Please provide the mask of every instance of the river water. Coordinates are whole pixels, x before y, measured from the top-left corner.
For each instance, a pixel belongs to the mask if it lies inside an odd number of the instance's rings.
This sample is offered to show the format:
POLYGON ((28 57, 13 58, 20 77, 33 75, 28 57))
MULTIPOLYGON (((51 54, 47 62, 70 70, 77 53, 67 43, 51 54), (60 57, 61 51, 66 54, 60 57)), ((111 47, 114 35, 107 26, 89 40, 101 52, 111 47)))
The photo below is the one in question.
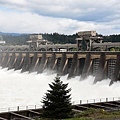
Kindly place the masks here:
MULTIPOLYGON (((34 105, 41 104, 42 99, 48 89, 50 89, 48 84, 51 83, 56 76, 55 72, 51 74, 49 71, 47 71, 41 74, 37 74, 36 72, 28 74, 30 73, 27 72, 21 73, 20 70, 16 71, 12 70, 7 70, 7 68, 3 69, 0 68, 0 108, 5 107, 19 106, 21 105, 25 106, 30 105, 34 105)), ((80 76, 75 77, 71 79, 67 80, 67 74, 66 76, 62 76, 61 79, 63 82, 64 83, 69 83, 67 87, 72 89, 71 94, 71 102, 76 103, 80 101, 81 100, 85 100, 89 99, 90 100, 102 98, 108 98, 112 99, 114 97, 116 98, 120 96, 120 83, 118 82, 114 83, 113 85, 109 86, 110 80, 108 79, 93 85, 94 77, 92 76, 90 76, 86 79, 82 81, 80 81, 80 76)))

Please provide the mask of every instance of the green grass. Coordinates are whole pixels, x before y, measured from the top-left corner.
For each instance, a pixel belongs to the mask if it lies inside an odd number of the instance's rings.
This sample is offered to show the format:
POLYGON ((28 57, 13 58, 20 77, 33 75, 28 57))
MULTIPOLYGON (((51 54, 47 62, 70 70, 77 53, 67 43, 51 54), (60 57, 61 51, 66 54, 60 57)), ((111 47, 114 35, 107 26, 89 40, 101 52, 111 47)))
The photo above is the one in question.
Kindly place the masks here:
POLYGON ((93 120, 95 119, 84 117, 80 117, 82 118, 76 118, 64 119, 67 120, 93 120))
MULTIPOLYGON (((90 120, 103 119, 107 119, 105 120, 110 119, 120 118, 120 111, 118 111, 108 112, 103 109, 97 109, 89 108, 88 110, 84 111, 77 113, 79 112, 74 112, 73 117, 68 119, 61 119, 64 120, 90 120)), ((39 118, 41 119, 35 119, 38 120, 48 120, 50 119, 45 119, 39 118)))

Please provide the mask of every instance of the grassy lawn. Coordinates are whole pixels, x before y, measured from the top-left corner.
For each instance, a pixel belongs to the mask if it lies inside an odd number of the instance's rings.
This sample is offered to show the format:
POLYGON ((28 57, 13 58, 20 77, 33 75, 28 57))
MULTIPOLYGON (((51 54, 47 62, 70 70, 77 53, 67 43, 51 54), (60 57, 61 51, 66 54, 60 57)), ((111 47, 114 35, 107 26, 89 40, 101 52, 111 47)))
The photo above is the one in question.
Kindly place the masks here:
POLYGON ((73 116, 73 118, 67 119, 64 120, 90 120, 103 119, 108 120, 106 119, 111 119, 120 118, 120 111, 118 111, 108 112, 102 109, 95 109, 91 108, 87 110, 79 113, 75 113, 73 116))

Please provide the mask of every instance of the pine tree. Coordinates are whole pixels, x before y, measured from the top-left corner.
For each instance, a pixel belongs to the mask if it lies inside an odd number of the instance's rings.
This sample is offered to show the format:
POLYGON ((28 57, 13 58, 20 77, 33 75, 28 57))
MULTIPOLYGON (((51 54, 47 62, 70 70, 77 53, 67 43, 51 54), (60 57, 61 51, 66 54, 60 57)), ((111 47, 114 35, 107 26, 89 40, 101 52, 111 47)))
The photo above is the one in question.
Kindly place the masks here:
POLYGON ((72 109, 70 101, 71 101, 70 95, 71 96, 69 93, 71 90, 72 89, 67 89, 68 84, 63 84, 63 83, 60 79, 60 77, 57 77, 53 80, 55 81, 51 83, 53 84, 49 84, 49 86, 51 89, 52 90, 47 90, 47 92, 45 96, 43 98, 43 102, 42 100, 43 106, 43 114, 42 112, 43 117, 48 118, 55 119, 59 119, 71 117, 70 116, 72 109))

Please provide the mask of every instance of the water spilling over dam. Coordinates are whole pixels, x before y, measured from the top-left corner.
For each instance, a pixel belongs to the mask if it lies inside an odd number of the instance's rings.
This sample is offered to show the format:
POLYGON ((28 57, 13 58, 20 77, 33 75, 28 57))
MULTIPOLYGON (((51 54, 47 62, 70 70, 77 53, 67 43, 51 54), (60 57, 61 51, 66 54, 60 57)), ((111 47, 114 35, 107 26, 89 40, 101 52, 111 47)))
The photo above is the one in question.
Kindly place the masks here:
MULTIPOLYGON (((49 72, 50 71, 39 74, 35 73, 37 72, 31 73, 30 74, 27 72, 21 73, 20 70, 16 71, 12 70, 2 69, 0 67, 0 108, 20 106, 34 105, 41 104, 42 97, 44 96, 46 92, 49 88, 48 83, 51 83, 55 77, 57 75, 55 74, 49 74, 49 72)), ((72 88, 71 94, 72 100, 72 102, 79 103, 80 100, 95 99, 110 97, 119 97, 120 95, 120 83, 118 82, 114 83, 113 85, 109 86, 110 79, 107 79, 97 83, 93 85, 94 78, 93 76, 89 76, 88 78, 83 81, 80 81, 80 77, 71 78, 70 80, 67 80, 67 74, 66 76, 62 76, 61 79, 65 83, 69 83, 69 88, 72 88)))
POLYGON ((19 70, 21 69, 21 72, 25 72, 28 71, 29 73, 34 72, 41 73, 46 69, 50 69, 48 70, 54 71, 59 75, 64 75, 68 74, 68 79, 73 77, 76 76, 81 76, 81 80, 84 80, 87 76, 91 75, 95 76, 95 78, 94 83, 95 83, 104 79, 110 78, 111 79, 110 84, 111 84, 116 81, 119 81, 120 79, 120 52, 76 52, 49 52, 29 51, 30 52, 24 51, 21 52, 17 51, 8 51, 10 52, 4 51, 6 52, 2 51, 4 52, 0 52, 0 64, 2 67, 3 68, 8 68, 8 70, 12 69, 19 70))
POLYGON ((61 75, 61 80, 70 84, 68 86, 72 88, 72 101, 78 101, 81 99, 92 99, 97 98, 114 97, 118 97, 120 96, 119 91, 120 90, 119 85, 120 57, 120 53, 118 52, 82 52, 65 52, 67 53, 59 52, 32 52, 34 51, 28 52, 12 52, 14 51, 9 52, 5 51, 7 52, 1 52, 0 55, 0 66, 1 64, 0 73, 0 83, 1 88, 0 97, 1 98, 0 103, 0 107, 11 106, 25 105, 32 104, 40 104, 40 102, 43 96, 47 89, 49 89, 48 83, 50 83, 54 79, 56 75, 61 75), (110 87, 109 85, 111 81, 115 83, 111 85, 110 87), (95 84, 92 83, 97 83, 95 84))

